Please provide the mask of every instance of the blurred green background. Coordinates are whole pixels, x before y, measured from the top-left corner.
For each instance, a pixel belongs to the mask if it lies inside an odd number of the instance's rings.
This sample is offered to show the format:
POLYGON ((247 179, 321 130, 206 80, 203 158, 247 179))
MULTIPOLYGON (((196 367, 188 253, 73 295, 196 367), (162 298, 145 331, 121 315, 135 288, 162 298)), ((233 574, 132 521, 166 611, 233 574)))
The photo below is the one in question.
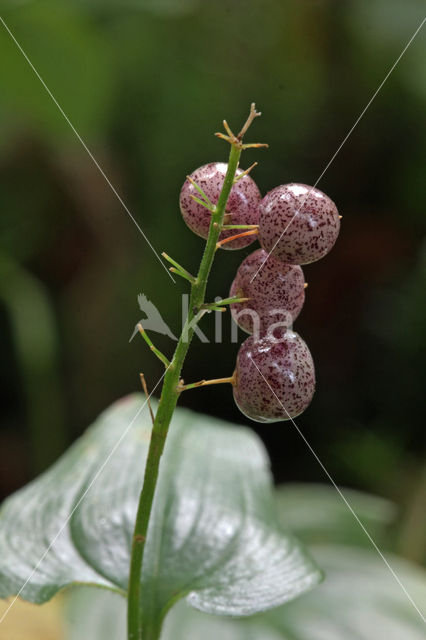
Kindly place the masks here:
MULTIPOLYGON (((227 146, 213 136, 225 116, 236 129, 243 122, 253 99, 264 116, 254 124, 250 138, 271 144, 269 150, 249 151, 243 159, 243 169, 256 160, 260 163, 253 175, 263 194, 278 184, 294 181, 314 183, 424 16, 423 0, 212 0, 74 0, 3 0, 1 15, 158 252, 166 251, 191 271, 196 271, 204 243, 183 224, 177 203, 184 176, 203 163, 227 159, 227 146)), ((142 316, 136 301, 140 291, 153 301, 176 334, 181 326, 181 297, 186 283, 171 281, 5 29, 0 24, 0 296, 1 366, 0 495, 6 496, 52 462, 104 407, 120 396, 139 389, 139 371, 143 371, 151 389, 163 371, 141 339, 128 343, 135 324, 142 316)), ((316 363, 318 384, 313 404, 296 422, 337 483, 389 497, 401 506, 400 553, 420 562, 426 559, 425 369, 426 343, 425 147, 426 139, 426 29, 420 33, 318 185, 336 202, 344 220, 339 242, 327 258, 304 269, 309 286, 304 310, 294 326, 309 344, 316 363)), ((182 405, 254 427, 269 449, 276 481, 326 481, 322 470, 294 428, 288 423, 259 426, 246 420, 235 407, 229 387, 212 387, 183 394, 182 405)), ((194 343, 183 372, 187 381, 231 374, 238 346, 230 342, 230 321, 225 317, 222 345, 194 343)), ((209 296, 226 295, 239 263, 256 245, 240 252, 220 251, 209 285, 209 296)), ((170 355, 175 344, 167 337, 155 336, 156 345, 170 355)), ((206 317, 201 328, 213 339, 214 318, 206 317)))

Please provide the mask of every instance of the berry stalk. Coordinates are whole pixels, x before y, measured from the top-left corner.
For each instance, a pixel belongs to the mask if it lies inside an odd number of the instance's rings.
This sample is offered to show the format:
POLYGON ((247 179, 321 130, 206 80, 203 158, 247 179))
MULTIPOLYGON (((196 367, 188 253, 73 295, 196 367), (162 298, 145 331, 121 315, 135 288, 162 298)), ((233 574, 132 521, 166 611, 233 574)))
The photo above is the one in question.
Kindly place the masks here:
POLYGON ((179 390, 182 391, 188 390, 205 386, 209 385, 226 384, 230 384, 234 385, 235 381, 234 375, 229 377, 206 380, 204 379, 194 383, 187 384, 183 384, 183 382, 179 384, 179 390))
POLYGON ((250 225, 251 229, 242 233, 237 234, 217 242, 216 247, 217 249, 221 247, 225 244, 229 242, 231 242, 241 238, 249 236, 258 235, 259 231, 258 229, 258 225, 250 225))
POLYGON ((232 141, 227 170, 219 199, 212 212, 208 236, 197 276, 192 284, 188 316, 171 362, 166 369, 162 391, 152 430, 145 470, 144 479, 138 507, 132 543, 128 595, 128 640, 156 640, 160 637, 162 619, 166 612, 158 610, 155 602, 150 600, 149 594, 143 594, 147 597, 141 603, 141 582, 145 544, 159 470, 160 461, 164 448, 170 423, 180 392, 179 383, 183 364, 195 331, 199 311, 204 303, 207 281, 212 266, 229 196, 233 185, 243 146, 232 141))

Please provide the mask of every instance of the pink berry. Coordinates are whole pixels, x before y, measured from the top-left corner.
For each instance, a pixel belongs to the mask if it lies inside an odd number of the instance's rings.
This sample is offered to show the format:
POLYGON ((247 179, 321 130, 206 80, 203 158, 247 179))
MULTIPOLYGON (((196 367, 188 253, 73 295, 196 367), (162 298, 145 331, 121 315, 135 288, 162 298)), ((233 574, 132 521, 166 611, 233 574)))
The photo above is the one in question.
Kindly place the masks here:
POLYGON ((285 264, 272 255, 268 257, 268 253, 263 249, 258 249, 245 258, 238 270, 228 295, 251 298, 247 302, 232 304, 231 311, 234 321, 246 332, 251 333, 261 330, 264 334, 270 325, 279 322, 284 323, 287 327, 291 325, 301 311, 305 297, 305 281, 303 272, 300 266, 296 265, 285 264))
POLYGON ((332 248, 337 238, 340 227, 340 221, 337 209, 333 201, 318 189, 302 184, 293 183, 276 187, 265 196, 260 204, 259 237, 260 244, 268 253, 272 252, 275 257, 287 263, 303 265, 316 261, 325 256, 332 248))
MULTIPOLYGON (((227 203, 224 224, 247 225, 258 224, 259 214, 259 204, 261 197, 258 187, 249 175, 242 178, 233 186, 227 203)), ((203 238, 207 238, 212 214, 204 207, 193 200, 191 195, 201 199, 200 194, 187 178, 182 188, 180 195, 180 207, 183 218, 190 229, 203 238)), ((191 177, 201 188, 213 204, 217 204, 224 180, 227 168, 227 163, 216 162, 203 165, 192 173, 191 177)), ((256 235, 241 238, 223 245, 224 249, 239 249, 247 246, 257 239, 256 235)), ((237 234, 245 230, 224 230, 220 235, 220 240, 237 234)), ((244 171, 237 169, 236 177, 244 171)))
POLYGON ((247 417, 259 422, 273 422, 287 420, 301 414, 311 402, 315 388, 315 373, 313 360, 307 345, 297 333, 288 330, 283 333, 280 341, 268 335, 256 341, 253 335, 247 338, 238 351, 233 391, 236 404, 247 417))

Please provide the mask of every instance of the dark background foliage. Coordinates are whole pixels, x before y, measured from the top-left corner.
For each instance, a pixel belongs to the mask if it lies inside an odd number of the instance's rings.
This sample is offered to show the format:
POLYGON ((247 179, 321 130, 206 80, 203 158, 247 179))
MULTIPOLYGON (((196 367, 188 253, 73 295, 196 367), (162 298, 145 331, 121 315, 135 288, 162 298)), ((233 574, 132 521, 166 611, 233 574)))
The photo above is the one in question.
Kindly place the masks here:
MULTIPOLYGON (((213 136, 224 117, 237 129, 254 99, 264 115, 254 126, 250 137, 270 143, 269 151, 249 151, 243 159, 244 167, 259 160, 254 176, 262 192, 292 180, 313 185, 420 22, 424 11, 422 0, 267 0, 259 3, 252 0, 127 0, 120 2, 41 0, 23 3, 7 0, 2 16, 158 252, 165 250, 192 271, 196 271, 204 243, 184 226, 176 203, 185 175, 205 162, 227 159, 228 148, 213 136)), ((1 386, 0 494, 6 496, 48 465, 113 399, 139 388, 138 372, 143 371, 152 389, 162 370, 141 339, 127 342, 140 315, 136 294, 143 292, 153 301, 176 334, 180 329, 182 281, 174 285, 5 30, 0 25, 0 273, 1 386)), ((425 432, 426 268, 424 193, 426 123, 424 118, 426 98, 425 32, 420 33, 318 185, 335 200, 344 218, 339 242, 327 258, 304 269, 309 285, 305 307, 294 328, 307 340, 316 361, 318 384, 315 400, 297 423, 337 483, 391 497, 401 505, 401 553, 424 561, 425 432)), ((229 387, 212 387, 183 394, 182 405, 254 427, 268 448, 276 481, 326 481, 323 472, 293 426, 287 423, 259 426, 246 420, 234 405, 229 387)), ((223 344, 194 342, 184 370, 186 381, 231 374, 238 346, 230 342, 229 316, 224 317, 223 344)), ((209 284, 209 296, 226 295, 238 264, 254 247, 238 252, 220 252, 209 284)), ((155 336, 158 347, 171 354, 172 340, 155 336)), ((213 339, 213 317, 204 319, 202 329, 213 339)))

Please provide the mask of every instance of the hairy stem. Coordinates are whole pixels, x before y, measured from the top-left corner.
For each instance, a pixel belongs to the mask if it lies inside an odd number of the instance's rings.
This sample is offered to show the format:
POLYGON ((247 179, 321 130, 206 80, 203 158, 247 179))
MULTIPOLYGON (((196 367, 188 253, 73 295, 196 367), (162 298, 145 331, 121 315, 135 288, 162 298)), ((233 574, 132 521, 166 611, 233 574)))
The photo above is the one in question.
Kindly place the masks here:
POLYGON ((144 553, 149 521, 158 477, 160 461, 164 448, 170 422, 180 393, 179 384, 182 368, 189 346, 194 334, 197 318, 201 317, 199 312, 204 302, 207 281, 212 265, 229 195, 232 188, 241 152, 241 147, 232 143, 226 175, 218 202, 212 213, 208 238, 195 282, 192 284, 188 316, 171 362, 167 367, 160 399, 152 430, 145 470, 143 485, 138 507, 132 543, 132 547, 128 593, 128 640, 158 640, 162 624, 158 622, 152 627, 151 606, 145 607, 141 600, 141 583, 144 553))

